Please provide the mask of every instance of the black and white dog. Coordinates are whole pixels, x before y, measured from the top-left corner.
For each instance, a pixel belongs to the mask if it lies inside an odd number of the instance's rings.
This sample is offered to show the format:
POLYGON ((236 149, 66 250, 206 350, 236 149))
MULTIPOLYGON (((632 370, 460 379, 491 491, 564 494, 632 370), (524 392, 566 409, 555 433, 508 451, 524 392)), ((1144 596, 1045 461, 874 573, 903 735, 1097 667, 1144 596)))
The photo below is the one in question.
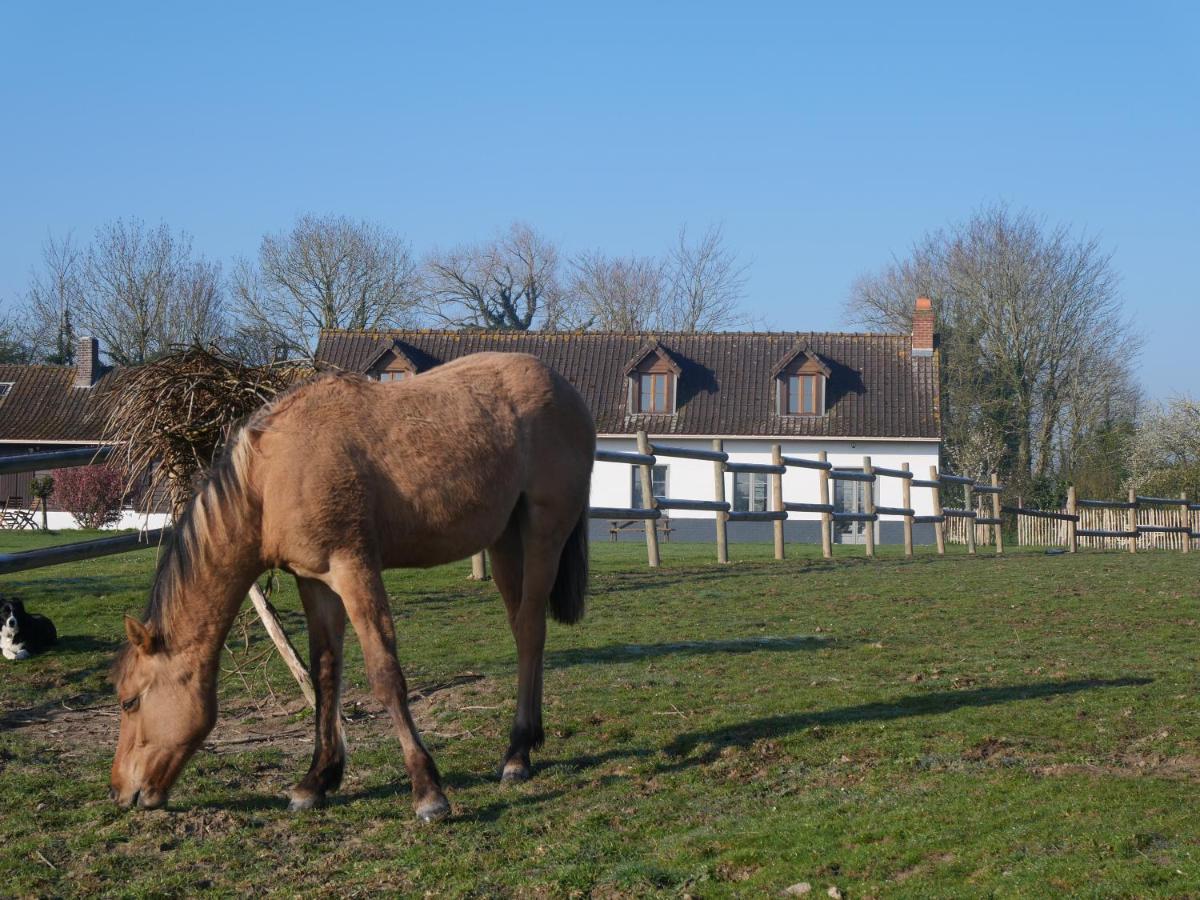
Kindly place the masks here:
POLYGON ((7 660, 22 660, 51 646, 57 639, 56 629, 50 619, 42 615, 27 613, 21 600, 0 598, 0 652, 7 660))

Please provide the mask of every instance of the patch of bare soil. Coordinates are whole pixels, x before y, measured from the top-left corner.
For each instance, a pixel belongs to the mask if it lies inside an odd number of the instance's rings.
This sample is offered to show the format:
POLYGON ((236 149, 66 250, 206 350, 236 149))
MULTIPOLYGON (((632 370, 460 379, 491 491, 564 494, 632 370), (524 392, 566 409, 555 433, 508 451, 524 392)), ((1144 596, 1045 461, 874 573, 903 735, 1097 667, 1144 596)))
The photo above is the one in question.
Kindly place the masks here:
MULTIPOLYGON (((307 707, 300 698, 288 702, 268 701, 257 703, 241 698, 223 702, 217 725, 203 747, 216 754, 266 747, 294 750, 312 743, 313 726, 309 715, 298 720, 307 707)), ((54 748, 59 755, 69 757, 89 753, 102 746, 116 746, 119 716, 115 701, 79 707, 64 705, 11 711, 4 716, 5 731, 29 736, 54 748)), ((409 693, 412 714, 421 731, 451 737, 459 735, 440 731, 447 719, 453 719, 463 711, 496 708, 499 715, 498 687, 478 673, 466 672, 442 682, 421 686, 409 693)), ((347 733, 357 740, 392 734, 392 722, 384 710, 368 693, 358 693, 343 697, 342 707, 347 733)))
POLYGON ((921 862, 915 865, 897 872, 891 877, 891 882, 899 884, 904 882, 915 876, 928 874, 937 867, 953 863, 956 859, 955 854, 948 852, 940 852, 927 857, 921 862))
POLYGON ((1109 762, 1093 764, 1056 764, 1033 766, 1031 770, 1037 774, 1048 777, 1058 777, 1077 774, 1098 775, 1127 778, 1134 777, 1154 777, 1185 781, 1200 781, 1200 756, 1190 755, 1169 756, 1165 755, 1128 753, 1109 762))

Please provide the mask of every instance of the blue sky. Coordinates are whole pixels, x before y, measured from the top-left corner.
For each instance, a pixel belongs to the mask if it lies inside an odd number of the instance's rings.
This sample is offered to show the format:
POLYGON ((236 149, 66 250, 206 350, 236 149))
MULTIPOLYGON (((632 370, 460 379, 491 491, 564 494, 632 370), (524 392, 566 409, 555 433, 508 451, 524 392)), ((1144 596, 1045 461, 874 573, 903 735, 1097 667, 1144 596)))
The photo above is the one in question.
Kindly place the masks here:
POLYGON ((963 218, 980 205, 1001 200, 1098 235, 1123 276, 1123 297, 1146 340, 1139 375, 1152 397, 1200 390, 1195 354, 1200 298, 1192 272, 1200 255, 1200 14, 1194 4, 994 4, 974 12, 962 4, 421 4, 113 4, 11 3, 0 9, 0 296, 8 307, 20 296, 46 233, 71 230, 84 239, 104 220, 133 215, 187 229, 202 252, 227 263, 307 210, 375 219, 404 233, 418 251, 487 236, 513 219, 527 220, 571 249, 658 253, 681 224, 723 223, 728 243, 752 264, 748 305, 759 322, 777 329, 844 328, 843 303, 853 277, 902 254, 924 230, 963 218))

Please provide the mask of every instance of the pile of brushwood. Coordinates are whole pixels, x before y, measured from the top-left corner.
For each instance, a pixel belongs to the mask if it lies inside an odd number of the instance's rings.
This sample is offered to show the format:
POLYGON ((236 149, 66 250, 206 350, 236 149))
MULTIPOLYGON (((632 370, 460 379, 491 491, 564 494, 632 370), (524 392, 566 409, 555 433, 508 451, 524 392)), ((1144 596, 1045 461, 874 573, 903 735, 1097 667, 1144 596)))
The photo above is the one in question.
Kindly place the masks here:
POLYGON ((120 372, 108 399, 103 437, 116 448, 112 461, 124 475, 127 489, 143 497, 146 504, 165 496, 172 512, 179 514, 237 427, 255 410, 314 373, 308 363, 287 362, 258 366, 244 364, 213 347, 191 346, 120 372))
MULTIPOLYGON (((238 427, 256 410, 315 372, 307 363, 286 362, 260 366, 247 365, 212 347, 191 346, 119 372, 106 403, 105 439, 115 447, 111 462, 123 473, 127 494, 142 497, 142 510, 150 513, 163 497, 174 519, 179 516, 238 427)), ((269 601, 270 577, 266 589, 255 584, 249 592, 253 607, 311 707, 316 705, 311 680, 269 601)))

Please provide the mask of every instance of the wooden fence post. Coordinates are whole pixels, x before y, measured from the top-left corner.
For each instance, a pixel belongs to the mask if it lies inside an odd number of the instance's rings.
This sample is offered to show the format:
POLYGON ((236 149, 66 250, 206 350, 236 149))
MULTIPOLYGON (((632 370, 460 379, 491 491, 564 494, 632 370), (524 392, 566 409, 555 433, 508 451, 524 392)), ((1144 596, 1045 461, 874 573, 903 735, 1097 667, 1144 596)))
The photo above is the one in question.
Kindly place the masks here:
MULTIPOLYGON (((1067 526, 1067 548, 1070 553, 1075 553, 1078 549, 1078 542, 1077 531, 1078 523, 1073 520, 1068 520, 1066 524, 1067 526)), ((1067 514, 1073 516, 1078 516, 1078 510, 1076 488, 1074 485, 1069 485, 1067 491, 1067 514)))
MULTIPOLYGON (((773 472, 770 476, 771 492, 771 511, 783 511, 782 475, 773 472)), ((782 561, 785 557, 784 532, 784 520, 773 520, 774 544, 774 551, 775 559, 782 561)), ((772 465, 783 466, 781 445, 777 443, 772 445, 772 465)))
MULTIPOLYGON (((934 526, 937 551, 939 556, 945 555, 945 533, 944 528, 945 524, 944 520, 934 522, 934 526)), ((940 484, 932 488, 934 513, 936 517, 942 518, 944 514, 940 493, 940 484)), ((931 481, 939 481, 938 470, 936 466, 930 466, 929 472, 931 481)))
MULTIPOLYGON (((645 534, 649 567, 659 567, 660 563, 659 547, 657 537, 657 519, 645 519, 645 534)), ((638 465, 644 509, 655 509, 657 505, 653 495, 653 478, 651 464, 638 465)), ((638 452, 644 455, 652 455, 647 433, 640 429, 637 433, 637 442, 638 452)))
MULTIPOLYGON (((996 555, 1003 555, 1003 548, 1002 525, 999 520, 993 526, 993 535, 996 555)), ((996 491, 991 494, 992 502, 992 517, 998 520, 1002 519, 1001 500, 1000 493, 996 491)), ((999 488, 999 478, 998 473, 994 472, 991 474, 990 483, 995 488, 999 488)))
MULTIPOLYGON (((964 521, 967 526, 966 535, 967 551, 969 555, 975 555, 977 550, 976 545, 976 526, 974 517, 969 517, 964 521)), ((969 512, 975 512, 974 501, 974 493, 972 484, 964 484, 964 508, 969 512)))
MULTIPOLYGON (((832 556, 832 513, 822 512, 820 516, 822 535, 822 557, 829 560, 832 556)), ((830 478, 828 469, 821 469, 819 473, 819 503, 826 506, 830 504, 830 478)), ((821 450, 818 454, 818 461, 827 462, 827 451, 821 450)))
MULTIPOLYGON (((875 557, 875 522, 870 520, 864 523, 865 555, 869 558, 875 557)), ((864 509, 867 515, 873 515, 875 511, 874 488, 874 481, 866 481, 866 497, 864 509)), ((874 475, 874 470, 870 456, 863 456, 863 472, 868 475, 874 475)))
POLYGON ((1127 530, 1132 536, 1128 538, 1128 549, 1130 553, 1136 553, 1137 547, 1137 538, 1136 534, 1138 517, 1137 512, 1137 497, 1135 488, 1131 487, 1128 492, 1128 501, 1130 505, 1127 515, 1127 530))
MULTIPOLYGON (((729 563, 727 532, 728 513, 717 511, 715 515, 717 554, 718 563, 729 563)), ((713 461, 714 479, 714 500, 718 502, 725 502, 726 498, 725 489, 725 464, 720 461, 713 461)), ((715 438, 712 442, 712 449, 717 452, 723 452, 723 441, 715 438)))
POLYGON ((486 551, 482 551, 472 556, 472 568, 471 579, 481 581, 489 579, 486 551))
MULTIPOLYGON (((904 553, 906 558, 913 558, 913 515, 904 515, 903 520, 904 544, 904 553)), ((902 499, 901 506, 906 509, 912 510, 910 479, 904 477, 901 481, 902 489, 902 499)), ((900 468, 905 472, 910 472, 910 466, 908 462, 903 462, 900 468)))
POLYGON ((1182 524, 1186 529, 1182 535, 1183 540, 1182 547, 1182 552, 1186 554, 1190 552, 1191 538, 1190 534, 1191 530, 1191 513, 1189 509, 1187 491, 1182 491, 1179 497, 1185 502, 1181 504, 1182 518, 1182 524))

